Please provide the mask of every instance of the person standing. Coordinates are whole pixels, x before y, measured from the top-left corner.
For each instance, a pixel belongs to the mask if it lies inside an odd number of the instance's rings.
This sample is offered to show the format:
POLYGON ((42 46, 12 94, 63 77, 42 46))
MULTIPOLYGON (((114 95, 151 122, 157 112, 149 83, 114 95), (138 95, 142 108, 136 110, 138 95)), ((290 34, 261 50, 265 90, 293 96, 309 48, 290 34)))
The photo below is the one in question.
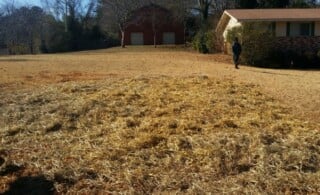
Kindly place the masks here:
POLYGON ((242 50, 241 43, 240 45, 239 41, 237 37, 235 37, 232 47, 233 57, 233 59, 235 66, 236 69, 239 69, 238 64, 239 66, 239 58, 242 50))

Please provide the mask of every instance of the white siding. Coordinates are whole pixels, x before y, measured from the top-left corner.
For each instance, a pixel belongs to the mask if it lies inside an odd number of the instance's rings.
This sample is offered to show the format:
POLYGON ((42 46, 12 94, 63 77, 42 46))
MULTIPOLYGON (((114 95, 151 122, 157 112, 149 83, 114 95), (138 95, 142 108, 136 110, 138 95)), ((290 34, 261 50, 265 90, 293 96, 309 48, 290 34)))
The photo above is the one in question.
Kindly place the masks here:
POLYGON ((287 27, 287 23, 285 22, 277 22, 276 25, 276 37, 285 37, 286 35, 287 27))
POLYGON ((320 36, 320 21, 317 21, 315 24, 315 36, 320 36))
POLYGON ((226 41, 227 36, 228 32, 228 30, 229 30, 235 27, 241 26, 241 23, 236 20, 237 19, 231 18, 225 29, 223 33, 224 40, 226 41))

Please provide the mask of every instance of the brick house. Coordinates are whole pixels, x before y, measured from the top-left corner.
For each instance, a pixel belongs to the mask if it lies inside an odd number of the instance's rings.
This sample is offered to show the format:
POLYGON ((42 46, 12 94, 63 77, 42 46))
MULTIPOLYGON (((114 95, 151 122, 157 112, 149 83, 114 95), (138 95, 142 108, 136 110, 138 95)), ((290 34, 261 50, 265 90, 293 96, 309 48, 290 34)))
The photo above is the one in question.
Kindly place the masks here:
POLYGON ((125 45, 147 45, 176 44, 184 44, 184 36, 185 36, 183 24, 178 22, 173 19, 172 13, 168 10, 164 8, 157 5, 151 4, 153 5, 145 6, 135 11, 131 20, 132 21, 126 29, 124 40, 125 45))
POLYGON ((217 26, 216 31, 221 38, 225 41, 223 51, 228 52, 227 45, 227 36, 228 30, 242 25, 248 22, 264 22, 269 25, 271 24, 272 30, 277 40, 277 49, 286 51, 288 49, 302 52, 305 51, 318 52, 320 49, 320 9, 241 9, 235 10, 225 10, 217 26))

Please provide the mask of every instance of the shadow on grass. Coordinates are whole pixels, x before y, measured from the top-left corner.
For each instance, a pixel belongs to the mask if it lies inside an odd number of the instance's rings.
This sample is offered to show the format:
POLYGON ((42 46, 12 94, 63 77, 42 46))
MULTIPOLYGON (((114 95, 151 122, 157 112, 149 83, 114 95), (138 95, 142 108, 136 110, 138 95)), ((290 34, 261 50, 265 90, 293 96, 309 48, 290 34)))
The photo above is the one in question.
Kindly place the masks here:
POLYGON ((32 195, 41 195, 43 194, 48 195, 55 194, 55 189, 52 181, 47 180, 44 176, 38 176, 34 177, 22 177, 17 179, 17 180, 10 184, 10 186, 9 190, 4 193, 4 195, 15 195, 19 194, 32 195))
MULTIPOLYGON (((276 75, 291 76, 297 76, 295 75, 282 73, 270 72, 262 70, 245 70, 247 71, 259 73, 268 74, 276 75)), ((271 68, 270 70, 272 70, 271 68)), ((275 68, 274 70, 276 70, 275 68)))
POLYGON ((35 61, 37 60, 25 59, 24 58, 18 59, 1 59, 0 57, 0 62, 24 62, 31 61, 35 61))
MULTIPOLYGON (((281 66, 283 67, 279 66, 256 66, 243 64, 242 66, 252 67, 255 68, 259 69, 274 70, 289 70, 306 71, 320 71, 320 64, 315 66, 316 65, 310 65, 305 67, 293 66, 294 67, 288 66, 281 66)), ((241 65, 240 66, 241 68, 241 65)))
MULTIPOLYGON (((282 73, 279 72, 290 70, 291 71, 295 71, 316 72, 320 72, 320 67, 319 69, 315 68, 314 69, 310 68, 309 69, 305 68, 306 69, 300 68, 280 68, 264 67, 252 66, 246 65, 242 65, 242 66, 254 68, 256 69, 249 70, 247 69, 246 71, 254 72, 258 73, 269 74, 276 75, 291 76, 293 77, 298 76, 293 74, 288 74, 284 72, 282 73), (270 72, 272 71, 278 71, 276 72, 270 72)), ((241 70, 241 65, 240 67, 241 70)))
POLYGON ((8 165, 1 170, 0 171, 0 176, 4 176, 15 173, 23 169, 24 168, 13 164, 9 164, 11 165, 8 165))
MULTIPOLYGON (((308 67, 304 68, 298 67, 283 67, 285 68, 278 67, 272 68, 274 67, 260 67, 263 68, 273 70, 290 70, 305 71, 320 71, 320 67, 308 67)), ((258 66, 257 68, 259 68, 258 66)))
POLYGON ((149 53, 158 52, 185 51, 189 51, 189 49, 183 45, 157 45, 156 49, 153 45, 144 45, 138 46, 140 45, 135 46, 131 45, 128 45, 124 48, 120 47, 120 46, 103 49, 97 50, 86 50, 84 51, 74 52, 74 54, 80 53, 83 54, 89 54, 87 55, 96 54, 115 53, 119 53, 136 52, 140 53, 145 52, 149 53))

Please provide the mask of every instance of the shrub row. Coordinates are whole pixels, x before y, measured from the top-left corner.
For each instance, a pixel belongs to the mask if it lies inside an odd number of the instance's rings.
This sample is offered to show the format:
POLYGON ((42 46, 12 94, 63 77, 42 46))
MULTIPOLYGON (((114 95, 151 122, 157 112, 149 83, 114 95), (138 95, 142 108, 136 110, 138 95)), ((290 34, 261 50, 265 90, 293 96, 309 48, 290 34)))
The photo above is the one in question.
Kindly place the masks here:
POLYGON ((279 49, 277 47, 277 39, 275 36, 273 31, 269 28, 272 24, 260 23, 250 23, 244 25, 241 27, 237 27, 230 30, 227 35, 227 41, 231 44, 235 37, 239 37, 242 43, 243 50, 242 55, 242 63, 254 66, 277 68, 319 68, 320 60, 320 51, 313 51, 305 50, 297 51, 293 49, 295 48, 279 49))
POLYGON ((221 45, 222 41, 217 37, 216 33, 211 30, 202 29, 198 31, 198 32, 194 37, 192 41, 192 45, 193 49, 201 53, 212 53, 219 52, 221 48, 221 45))

